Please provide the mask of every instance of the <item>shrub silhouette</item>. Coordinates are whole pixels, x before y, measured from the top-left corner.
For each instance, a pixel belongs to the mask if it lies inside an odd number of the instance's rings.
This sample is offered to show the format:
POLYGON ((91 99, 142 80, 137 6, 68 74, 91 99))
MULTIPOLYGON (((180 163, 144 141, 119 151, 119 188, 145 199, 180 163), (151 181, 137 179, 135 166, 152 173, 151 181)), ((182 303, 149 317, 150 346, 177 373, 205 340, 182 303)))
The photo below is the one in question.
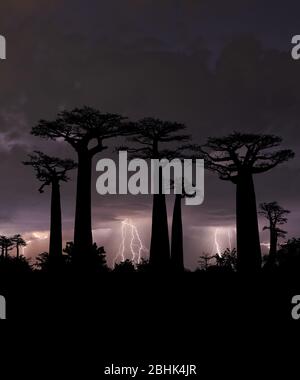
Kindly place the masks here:
POLYGON ((136 271, 139 272, 147 273, 151 272, 151 267, 149 262, 150 261, 144 258, 141 258, 140 262, 137 264, 136 265, 136 271))
POLYGON ((18 274, 28 273, 32 272, 32 267, 29 260, 22 255, 18 256, 20 257, 13 257, 9 256, 5 257, 1 256, 0 259, 0 273, 3 274, 13 274, 11 275, 18 274))
POLYGON ((120 263, 116 263, 114 267, 113 271, 117 273, 131 273, 135 272, 135 267, 132 261, 128 259, 124 260, 126 261, 121 261, 120 263))
POLYGON ((237 269, 237 253, 236 249, 231 250, 227 248, 221 255, 217 255, 215 256, 216 260, 216 266, 220 268, 222 268, 228 271, 236 271, 237 269))
POLYGON ((213 255, 209 256, 208 254, 204 254, 200 256, 198 261, 199 265, 198 271, 207 271, 230 272, 235 272, 237 269, 237 253, 236 249, 230 249, 228 248, 220 254, 213 255))
POLYGON ((274 260, 272 260, 271 265, 267 268, 278 272, 278 271, 290 274, 295 274, 298 276, 300 272, 300 238, 292 238, 285 243, 281 245, 275 256, 274 260))

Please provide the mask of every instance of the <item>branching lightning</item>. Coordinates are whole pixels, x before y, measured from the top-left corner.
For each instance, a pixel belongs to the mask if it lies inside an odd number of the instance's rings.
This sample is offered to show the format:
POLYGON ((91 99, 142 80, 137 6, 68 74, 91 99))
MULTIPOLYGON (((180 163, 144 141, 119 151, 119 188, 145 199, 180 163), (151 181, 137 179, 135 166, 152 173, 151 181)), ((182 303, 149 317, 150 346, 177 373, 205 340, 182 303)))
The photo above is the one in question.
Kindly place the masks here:
POLYGON ((221 252, 220 245, 218 241, 218 233, 219 229, 217 228, 215 231, 214 239, 215 243, 215 247, 218 255, 221 256, 221 252))
POLYGON ((130 248, 131 259, 134 264, 139 264, 141 260, 141 256, 143 251, 148 251, 144 245, 142 241, 137 228, 130 219, 126 219, 121 222, 121 242, 118 253, 114 259, 114 263, 119 259, 125 262, 126 238, 129 232, 131 236, 130 239, 129 250, 130 248))
POLYGON ((222 255, 222 248, 226 243, 225 247, 230 249, 231 252, 233 248, 232 239, 232 228, 230 228, 220 227, 215 229, 214 234, 214 244, 213 248, 214 252, 212 252, 213 254, 217 253, 218 257, 222 255), (228 242, 224 243, 224 239, 227 237, 227 241, 228 242), (222 235, 222 238, 220 238, 220 235, 222 235))

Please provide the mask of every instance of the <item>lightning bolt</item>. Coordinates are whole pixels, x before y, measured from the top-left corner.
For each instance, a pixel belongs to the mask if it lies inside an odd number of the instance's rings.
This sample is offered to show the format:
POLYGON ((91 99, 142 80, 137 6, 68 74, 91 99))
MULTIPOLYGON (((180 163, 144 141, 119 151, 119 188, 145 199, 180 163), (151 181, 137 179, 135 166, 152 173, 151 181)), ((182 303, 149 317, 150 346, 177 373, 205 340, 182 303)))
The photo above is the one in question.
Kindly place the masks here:
POLYGON ((125 261, 125 257, 124 255, 125 249, 126 231, 126 227, 123 221, 121 224, 121 231, 122 241, 120 246, 119 249, 118 255, 116 257, 115 262, 118 257, 122 258, 121 259, 121 261, 125 261))
POLYGON ((126 238, 128 229, 131 235, 129 247, 130 247, 131 258, 133 263, 138 264, 140 263, 143 250, 144 252, 148 251, 146 247, 144 247, 143 243, 140 237, 137 227, 132 223, 130 219, 126 219, 121 222, 121 242, 118 253, 114 260, 114 265, 119 257, 123 261, 125 261, 125 254, 126 238))
POLYGON ((230 251, 232 251, 232 247, 231 236, 231 231, 229 228, 227 231, 228 238, 229 246, 230 251))
POLYGON ((32 243, 31 239, 30 241, 29 239, 27 242, 26 240, 27 246, 23 246, 22 248, 23 254, 22 252, 23 256, 25 256, 25 252, 28 247, 28 245, 32 243))
POLYGON ((212 250, 213 251, 212 254, 215 254, 217 251, 217 253, 220 257, 222 254, 222 246, 227 245, 225 242, 221 243, 223 242, 225 233, 227 236, 228 242, 230 251, 232 251, 233 246, 232 241, 232 228, 220 227, 218 228, 216 228, 214 234, 214 242, 212 250), (221 233, 222 239, 220 236, 221 233))
POLYGON ((218 227, 215 231, 214 239, 215 245, 216 250, 218 255, 221 257, 221 252, 220 245, 218 241, 218 234, 219 230, 218 227))

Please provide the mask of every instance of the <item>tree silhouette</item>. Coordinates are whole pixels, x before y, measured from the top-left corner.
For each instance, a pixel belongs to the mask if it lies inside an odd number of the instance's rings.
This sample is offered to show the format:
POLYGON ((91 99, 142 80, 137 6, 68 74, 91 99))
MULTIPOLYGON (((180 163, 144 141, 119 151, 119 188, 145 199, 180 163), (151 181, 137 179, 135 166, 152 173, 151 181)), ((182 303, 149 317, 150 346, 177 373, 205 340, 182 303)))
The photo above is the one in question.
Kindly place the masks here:
POLYGON ((224 252, 221 253, 221 255, 215 255, 216 261, 216 265, 219 267, 229 271, 236 271, 237 267, 237 254, 236 249, 231 250, 227 248, 224 252))
POLYGON ((259 174, 270 170, 280 164, 294 157, 294 153, 290 150, 268 151, 271 149, 279 146, 282 142, 282 138, 273 135, 251 134, 243 134, 236 132, 225 137, 217 138, 209 138, 206 144, 200 148, 194 147, 195 150, 199 150, 203 154, 206 161, 206 166, 211 170, 219 174, 220 179, 230 181, 236 185, 237 251, 237 266, 239 271, 249 272, 258 271, 261 267, 261 253, 258 226, 256 200, 253 178, 253 174, 259 174))
POLYGON ((203 253, 203 255, 199 256, 198 265, 199 263, 199 269, 202 270, 207 271, 210 266, 210 262, 211 260, 215 260, 216 256, 216 255, 209 256, 209 254, 203 253))
POLYGON ((36 173, 37 178, 42 184, 39 190, 42 194, 44 191, 44 187, 50 185, 52 189, 51 206, 50 240, 49 253, 49 257, 52 261, 54 267, 60 264, 62 255, 62 226, 61 207, 60 184, 61 181, 67 182, 69 179, 67 176, 67 172, 77 167, 73 160, 67 159, 62 159, 54 157, 50 157, 36 150, 34 155, 29 155, 30 160, 24 163, 24 165, 32 166, 36 173))
POLYGON ((3 235, 1 236, 0 236, 1 254, 2 257, 6 259, 7 259, 9 254, 7 253, 13 249, 14 244, 13 239, 3 235))
POLYGON ((182 199, 184 196, 180 194, 176 194, 175 199, 173 213, 172 226, 171 249, 171 265, 172 271, 177 272, 183 272, 184 270, 183 238, 182 215, 182 199))
POLYGON ((1 256, 2 257, 6 256, 5 255, 5 242, 6 236, 2 235, 0 237, 1 256))
POLYGON ((270 247, 268 260, 268 264, 273 264, 275 259, 276 251, 277 253, 278 238, 283 238, 286 236, 287 232, 279 228, 278 226, 285 224, 287 221, 286 215, 291 211, 283 209, 277 202, 272 202, 268 203, 260 203, 260 214, 262 215, 268 220, 269 224, 268 226, 264 226, 264 230, 270 230, 270 247))
POLYGON ((19 260, 20 256, 20 251, 19 253, 20 247, 26 247, 27 245, 26 241, 24 240, 20 234, 17 234, 12 237, 12 242, 13 242, 17 252, 16 258, 17 257, 19 260))
MULTIPOLYGON (((180 147, 167 149, 163 149, 161 145, 187 141, 190 137, 185 134, 179 134, 187 128, 182 124, 174 122, 164 121, 153 118, 144 118, 137 123, 137 128, 136 135, 129 139, 141 147, 126 148, 132 155, 146 159, 172 159, 178 157, 181 151, 180 147)), ((166 270, 170 268, 170 248, 166 202, 165 195, 162 190, 163 186, 162 169, 160 166, 159 173, 159 193, 153 195, 152 226, 149 264, 153 270, 166 270)))
POLYGON ((74 239, 74 245, 75 253, 78 258, 83 258, 91 252, 93 244, 92 233, 91 210, 91 190, 92 160, 95 155, 103 151, 108 148, 104 144, 105 140, 132 133, 133 127, 132 123, 125 123, 125 118, 117 114, 104 113, 89 107, 76 108, 71 111, 64 111, 60 113, 55 121, 49 121, 41 120, 37 126, 32 129, 32 134, 44 138, 53 140, 62 139, 71 145, 76 152, 78 157, 77 191, 74 239))
POLYGON ((183 180, 181 186, 181 194, 176 194, 175 199, 173 211, 172 227, 171 248, 171 268, 173 272, 183 272, 185 268, 184 267, 184 258, 183 237, 183 233, 182 210, 182 200, 187 197, 194 197, 194 194, 188 194, 185 189, 183 180))
POLYGON ((51 265, 49 265, 50 261, 51 261, 49 258, 49 253, 47 252, 41 252, 36 258, 34 265, 37 269, 42 271, 45 272, 51 270, 51 265))

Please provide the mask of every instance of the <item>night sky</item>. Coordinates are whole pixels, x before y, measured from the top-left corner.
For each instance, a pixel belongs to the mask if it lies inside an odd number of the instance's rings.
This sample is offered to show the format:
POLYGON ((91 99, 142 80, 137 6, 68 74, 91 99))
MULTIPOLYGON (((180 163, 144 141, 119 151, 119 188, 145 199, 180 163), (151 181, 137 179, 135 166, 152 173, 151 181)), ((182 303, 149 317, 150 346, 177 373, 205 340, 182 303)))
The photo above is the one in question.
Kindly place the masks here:
MULTIPOLYGON (((284 147, 292 148, 296 154, 296 159, 256 178, 257 202, 277 201, 291 212, 287 228, 290 237, 300 237, 300 217, 299 198, 300 180, 299 149, 300 127, 300 61, 293 61, 290 54, 292 36, 300 33, 300 1, 226 0, 62 0, 2 0, 0 7, 0 34, 5 36, 7 41, 7 61, 0 61, 0 167, 1 175, 0 198, 0 234, 21 233, 30 243, 24 252, 28 257, 47 250, 49 223, 50 189, 44 194, 38 194, 39 185, 31 169, 22 165, 28 153, 37 148, 48 154, 75 158, 73 151, 63 142, 46 142, 30 135, 30 129, 42 118, 52 120, 61 109, 86 105, 93 106, 105 112, 118 112, 134 120, 148 116, 185 123, 193 135, 193 142, 203 143, 208 136, 220 136, 234 131, 271 133, 280 135, 284 140, 284 147)), ((186 266, 193 268, 201 252, 216 253, 214 241, 216 230, 219 243, 224 250, 229 244, 228 232, 234 238, 235 212, 235 188, 232 184, 220 181, 216 175, 206 172, 205 199, 203 206, 183 207, 186 266)), ((106 248, 109 265, 116 253, 120 242, 121 221, 129 217, 138 227, 145 245, 149 247, 151 214, 151 196, 101 197, 95 193, 96 173, 94 169, 93 190, 93 231, 95 241, 106 248)), ((64 240, 72 240, 75 205, 75 180, 62 186, 62 198, 64 229, 64 240)), ((168 211, 171 219, 173 198, 169 196, 168 211)), ((268 236, 265 232, 261 234, 261 242, 268 242, 268 236)), ((261 230, 265 222, 260 221, 261 230)))

